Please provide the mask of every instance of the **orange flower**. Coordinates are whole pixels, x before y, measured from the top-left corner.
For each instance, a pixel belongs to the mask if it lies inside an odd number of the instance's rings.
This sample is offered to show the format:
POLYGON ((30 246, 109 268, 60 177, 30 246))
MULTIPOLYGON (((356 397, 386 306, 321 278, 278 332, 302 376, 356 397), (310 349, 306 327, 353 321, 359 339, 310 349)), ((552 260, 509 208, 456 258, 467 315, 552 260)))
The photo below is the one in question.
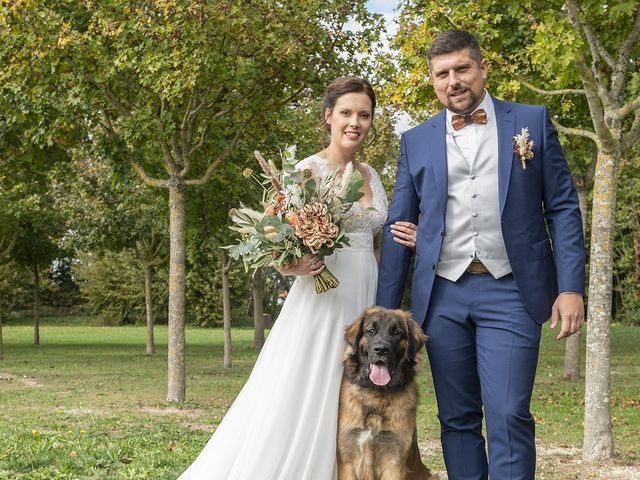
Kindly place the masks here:
POLYGON ((266 208, 264 213, 271 216, 279 214, 282 211, 283 203, 286 198, 284 194, 279 193, 268 207, 266 208))
POLYGON ((285 215, 285 217, 287 221, 291 226, 295 228, 298 224, 299 220, 299 216, 298 214, 294 212, 290 212, 285 215))

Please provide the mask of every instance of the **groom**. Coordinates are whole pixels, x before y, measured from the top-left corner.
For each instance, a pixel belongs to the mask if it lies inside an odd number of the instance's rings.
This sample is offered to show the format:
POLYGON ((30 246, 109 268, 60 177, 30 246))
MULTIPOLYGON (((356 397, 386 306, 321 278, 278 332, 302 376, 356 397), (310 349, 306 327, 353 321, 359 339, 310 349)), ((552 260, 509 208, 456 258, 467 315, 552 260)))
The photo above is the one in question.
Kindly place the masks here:
POLYGON ((403 134, 393 199, 383 237, 377 304, 394 309, 400 306, 412 252, 392 240, 391 227, 398 220, 418 222, 417 240, 411 297, 413 315, 429 337, 427 347, 438 405, 442 446, 449 479, 533 480, 535 476, 534 420, 529 409, 538 356, 542 323, 551 318, 552 328, 561 320, 560 339, 579 330, 584 316, 585 253, 578 200, 566 162, 546 107, 503 102, 489 95, 484 86, 487 75, 487 63, 474 36, 463 30, 450 30, 439 34, 426 53, 436 95, 446 109, 403 134), (482 429, 483 411, 486 423, 488 461, 482 429), (518 136, 520 148, 515 152, 514 136, 518 136))

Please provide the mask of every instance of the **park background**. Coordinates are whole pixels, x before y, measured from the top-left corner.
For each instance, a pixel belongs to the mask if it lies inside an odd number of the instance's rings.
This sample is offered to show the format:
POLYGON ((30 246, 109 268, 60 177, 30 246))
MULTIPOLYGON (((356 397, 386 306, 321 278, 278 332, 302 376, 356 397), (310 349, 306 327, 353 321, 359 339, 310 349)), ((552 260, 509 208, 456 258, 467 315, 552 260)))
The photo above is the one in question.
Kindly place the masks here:
MULTIPOLYGON (((640 74, 638 67, 640 12, 638 1, 493 1, 235 0, 231 1, 1 0, 0 7, 0 365, 0 479, 174 479, 192 461, 221 420, 247 376, 289 287, 287 281, 268 269, 251 276, 220 247, 233 242, 227 211, 241 202, 258 207, 261 189, 242 176, 257 148, 274 161, 287 145, 297 144, 299 159, 320 149, 319 96, 332 78, 349 74, 369 78, 379 95, 375 139, 359 157, 380 171, 389 196, 392 192, 399 133, 439 110, 426 64, 426 49, 436 32, 456 26, 476 33, 490 65, 488 90, 499 98, 549 106, 579 192, 589 253, 588 324, 567 342, 555 342, 555 332, 545 329, 532 408, 538 424, 539 479, 640 479, 640 372, 637 353, 640 340, 640 74)), ((428 368, 423 368, 418 433, 426 463, 435 471, 443 471, 434 398, 428 368)))

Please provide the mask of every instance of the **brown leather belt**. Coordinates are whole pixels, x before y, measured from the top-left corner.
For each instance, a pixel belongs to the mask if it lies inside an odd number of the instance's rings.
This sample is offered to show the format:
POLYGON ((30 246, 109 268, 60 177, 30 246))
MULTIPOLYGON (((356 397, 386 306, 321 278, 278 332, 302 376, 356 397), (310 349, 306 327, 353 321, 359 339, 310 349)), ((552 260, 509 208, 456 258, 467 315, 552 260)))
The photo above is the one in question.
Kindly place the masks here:
POLYGON ((484 274, 489 273, 489 271, 485 265, 479 260, 478 259, 474 259, 469 265, 466 270, 468 273, 475 274, 484 274))

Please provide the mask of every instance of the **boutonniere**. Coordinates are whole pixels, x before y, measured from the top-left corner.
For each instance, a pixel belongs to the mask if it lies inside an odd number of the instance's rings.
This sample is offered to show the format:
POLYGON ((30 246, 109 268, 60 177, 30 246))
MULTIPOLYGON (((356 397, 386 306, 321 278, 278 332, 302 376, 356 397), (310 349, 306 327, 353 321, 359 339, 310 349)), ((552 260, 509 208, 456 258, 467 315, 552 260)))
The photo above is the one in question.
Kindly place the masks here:
POLYGON ((534 142, 529 139, 528 127, 524 127, 519 135, 515 135, 513 138, 513 142, 515 147, 513 152, 519 155, 522 163, 522 168, 526 171, 526 162, 532 160, 534 156, 533 149, 534 142))

